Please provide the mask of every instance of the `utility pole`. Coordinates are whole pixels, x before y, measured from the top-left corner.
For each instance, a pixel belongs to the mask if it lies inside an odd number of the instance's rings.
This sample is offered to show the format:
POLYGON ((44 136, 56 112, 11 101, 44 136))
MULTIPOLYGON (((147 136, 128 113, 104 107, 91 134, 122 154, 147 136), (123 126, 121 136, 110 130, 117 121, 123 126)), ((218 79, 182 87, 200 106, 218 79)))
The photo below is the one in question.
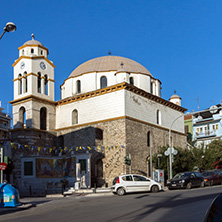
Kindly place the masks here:
MULTIPOLYGON (((0 162, 3 163, 3 147, 1 144, 0 150, 0 154, 1 158, 0 157, 0 162)), ((0 172, 1 178, 0 183, 3 183, 3 170, 0 170, 0 172)))
POLYGON ((152 147, 150 145, 150 169, 151 175, 151 179, 153 179, 153 175, 152 166, 152 147))

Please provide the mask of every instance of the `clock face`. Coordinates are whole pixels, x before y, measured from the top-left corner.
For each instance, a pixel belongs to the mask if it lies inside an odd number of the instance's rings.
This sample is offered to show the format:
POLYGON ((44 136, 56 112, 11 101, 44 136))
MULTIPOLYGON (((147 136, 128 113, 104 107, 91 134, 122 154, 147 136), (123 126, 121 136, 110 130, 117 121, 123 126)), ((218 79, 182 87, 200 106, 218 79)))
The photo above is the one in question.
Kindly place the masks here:
POLYGON ((23 62, 21 62, 20 67, 22 69, 24 69, 25 65, 25 63, 23 62))
POLYGON ((42 62, 41 61, 40 66, 44 71, 46 68, 46 66, 44 62, 42 62))

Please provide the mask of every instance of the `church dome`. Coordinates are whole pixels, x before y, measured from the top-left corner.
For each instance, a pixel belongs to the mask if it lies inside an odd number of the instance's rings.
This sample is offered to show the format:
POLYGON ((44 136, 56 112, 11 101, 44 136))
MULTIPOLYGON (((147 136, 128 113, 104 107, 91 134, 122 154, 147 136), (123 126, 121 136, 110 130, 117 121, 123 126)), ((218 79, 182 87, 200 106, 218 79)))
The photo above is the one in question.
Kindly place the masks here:
POLYGON ((23 45, 38 45, 43 46, 42 43, 41 43, 38 41, 34 39, 34 37, 35 39, 34 34, 32 34, 32 40, 30 40, 24 43, 23 45))
POLYGON ((179 96, 175 94, 171 96, 170 99, 181 99, 180 96, 179 96))
POLYGON ((108 55, 110 56, 105 56, 96 58, 89 60, 84 63, 80 65, 71 73, 69 77, 75 77, 85 73, 93 72, 112 71, 119 71, 121 68, 125 70, 130 73, 135 73, 144 74, 152 76, 150 72, 143 66, 137 62, 133 60, 123 57, 118 56, 114 56, 108 55))
POLYGON ((43 46, 42 43, 38 42, 40 41, 34 40, 30 40, 26 42, 25 41, 24 45, 38 45, 43 46))

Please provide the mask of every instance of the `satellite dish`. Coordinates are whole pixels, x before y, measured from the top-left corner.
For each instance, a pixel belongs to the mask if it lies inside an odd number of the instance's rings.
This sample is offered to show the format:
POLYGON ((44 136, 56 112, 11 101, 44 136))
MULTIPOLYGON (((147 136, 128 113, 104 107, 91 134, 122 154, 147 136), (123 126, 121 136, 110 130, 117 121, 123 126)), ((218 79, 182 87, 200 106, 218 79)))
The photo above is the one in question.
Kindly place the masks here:
POLYGON ((203 117, 199 115, 198 118, 198 120, 202 120, 203 118, 203 117))
POLYGON ((217 112, 218 111, 218 107, 216 105, 212 105, 210 108, 210 112, 213 114, 217 112))

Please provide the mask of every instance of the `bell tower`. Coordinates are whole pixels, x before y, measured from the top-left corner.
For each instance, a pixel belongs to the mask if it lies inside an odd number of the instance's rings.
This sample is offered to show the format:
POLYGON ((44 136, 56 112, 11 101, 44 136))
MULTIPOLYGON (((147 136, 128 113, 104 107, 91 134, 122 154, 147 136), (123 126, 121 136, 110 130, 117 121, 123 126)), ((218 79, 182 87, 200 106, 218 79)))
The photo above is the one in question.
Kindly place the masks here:
POLYGON ((14 69, 14 99, 11 103, 13 107, 13 123, 14 129, 35 129, 42 130, 53 131, 55 127, 55 113, 54 90, 54 69, 55 67, 52 61, 48 60, 48 55, 49 53, 47 48, 43 46, 43 44, 36 40, 32 33, 32 39, 26 42, 19 48, 19 57, 13 65, 14 69))

